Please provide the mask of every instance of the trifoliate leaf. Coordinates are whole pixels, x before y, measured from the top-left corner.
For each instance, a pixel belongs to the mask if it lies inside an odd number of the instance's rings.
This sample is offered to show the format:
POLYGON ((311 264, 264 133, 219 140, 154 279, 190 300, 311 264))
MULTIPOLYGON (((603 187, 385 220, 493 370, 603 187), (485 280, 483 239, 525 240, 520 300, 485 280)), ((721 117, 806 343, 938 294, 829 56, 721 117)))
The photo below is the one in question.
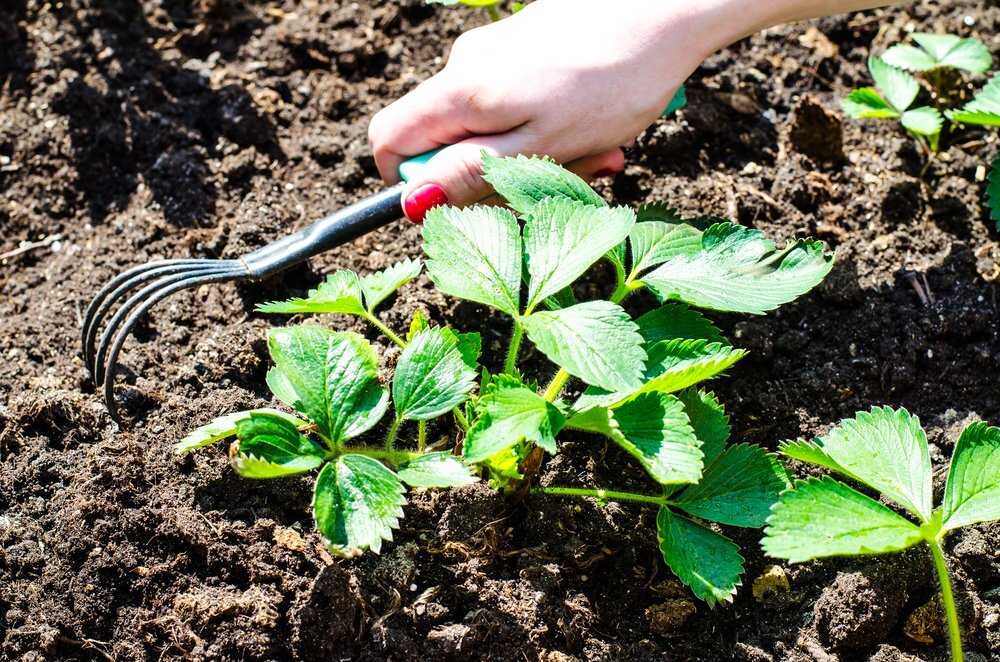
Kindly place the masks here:
POLYGON ((701 476, 703 455, 698 441, 690 425, 682 403, 675 396, 664 393, 646 393, 611 411, 611 438, 640 462, 654 480, 664 485, 697 482, 701 476))
POLYGON ((571 374, 591 384, 611 390, 630 390, 640 386, 645 355, 637 326, 620 306, 606 301, 590 301, 554 311, 539 311, 523 318, 522 322, 530 339, 548 358, 571 374))
POLYGON ((392 385, 392 395, 397 417, 404 420, 428 420, 443 414, 466 400, 475 383, 477 371, 468 364, 459 346, 459 340, 455 333, 448 329, 437 327, 419 332, 403 350, 398 360, 392 385))
POLYGON ((533 389, 523 385, 516 379, 506 375, 497 375, 478 403, 480 415, 472 426, 464 443, 464 454, 467 461, 478 462, 514 446, 522 440, 533 442, 550 453, 556 453, 555 435, 563 428, 565 417, 554 405, 543 398, 533 389))
POLYGON ((660 508, 657 517, 657 536, 664 561, 681 581, 691 589, 694 595, 714 607, 717 603, 732 601, 737 589, 742 583, 740 577, 744 570, 739 548, 732 540, 710 529, 687 518, 673 513, 665 506, 660 508))
POLYGON ((855 118, 899 118, 899 113, 891 107, 876 89, 869 87, 865 87, 851 92, 842 102, 843 110, 847 116, 855 118))
POLYGON ((282 382, 295 394, 294 408, 316 423, 319 434, 335 446, 373 427, 385 412, 388 404, 388 390, 379 383, 377 372, 378 360, 374 348, 358 334, 346 332, 334 332, 318 326, 298 326, 272 329, 268 335, 269 349, 277 371, 283 374, 282 382))
POLYGON ((926 136, 933 136, 940 133, 944 122, 944 118, 935 108, 927 106, 921 106, 921 107, 908 110, 902 114, 900 120, 904 127, 913 133, 926 136))
POLYGON ((363 294, 361 282, 354 272, 347 270, 342 270, 331 275, 315 289, 309 291, 306 298, 294 298, 280 302, 270 302, 256 306, 257 311, 265 313, 287 314, 310 313, 332 313, 360 315, 366 313, 362 301, 363 294))
POLYGON ((878 88, 893 109, 900 113, 904 112, 914 101, 920 89, 918 81, 905 71, 890 65, 878 57, 870 56, 868 62, 869 70, 878 88))
POLYGON ((680 339, 703 339, 709 342, 725 343, 720 331, 706 318, 699 312, 682 303, 667 303, 640 316, 635 321, 646 344, 650 347, 661 341, 680 339))
POLYGON ((428 257, 427 270, 431 279, 440 290, 450 295, 491 306, 513 316, 519 313, 522 258, 522 244, 517 220, 510 212, 496 207, 475 206, 462 209, 447 207, 437 207, 428 212, 423 225, 424 250, 428 257))
POLYGON ((920 33, 915 32, 911 35, 921 48, 905 45, 897 45, 890 48, 882 55, 882 59, 890 65, 915 72, 924 72, 939 68, 954 68, 976 73, 985 73, 992 66, 992 57, 988 48, 979 40, 972 38, 963 38, 955 35, 920 33))
POLYGON ((989 210, 990 218, 995 224, 997 229, 1000 230, 1000 155, 991 163, 988 175, 987 196, 987 202, 989 210))
POLYGON ((268 414, 282 418, 299 428, 306 427, 310 424, 296 416, 271 408, 261 408, 228 414, 214 419, 210 422, 194 430, 174 445, 174 453, 181 454, 188 452, 196 448, 203 447, 235 435, 237 431, 237 423, 255 414, 268 414))
POLYGON ((407 484, 414 487, 457 487, 475 482, 478 480, 460 458, 447 452, 435 452, 419 456, 398 467, 398 477, 407 484))
POLYGON ((406 341, 411 342, 415 335, 420 332, 430 327, 424 315, 417 309, 412 317, 406 337, 406 341))
POLYGON ((989 81, 976 95, 976 96, 961 109, 945 111, 946 116, 953 122, 985 126, 1000 126, 1000 74, 996 74, 989 81))
POLYGON ((362 277, 360 282, 364 295, 365 303, 369 312, 403 285, 419 275, 423 266, 421 261, 408 258, 394 264, 387 269, 362 277))
POLYGON ((634 222, 634 212, 626 207, 600 207, 562 198, 548 198, 537 203, 526 220, 524 232, 524 243, 529 281, 528 290, 528 309, 533 308, 544 299, 570 285, 595 262, 627 236, 634 222))
POLYGON ((926 435, 920 426, 918 418, 910 415, 905 409, 893 410, 888 407, 875 407, 869 412, 859 412, 854 419, 843 420, 839 426, 813 442, 800 442, 784 445, 779 449, 785 456, 826 467, 840 472, 886 495, 925 521, 931 519, 931 468, 926 435))
POLYGON ((704 465, 709 466, 717 458, 724 448, 730 434, 729 418, 721 404, 712 392, 690 388, 681 392, 677 396, 682 403, 696 437, 700 440, 704 459, 704 465))
POLYGON ((774 506, 768 519, 762 546, 767 555, 795 562, 801 562, 820 557, 843 555, 872 554, 902 550, 922 540, 919 527, 873 499, 829 477, 796 481, 794 490, 786 491, 774 506))
POLYGON ((313 503, 315 522, 331 552, 344 557, 358 556, 367 548, 379 554, 383 540, 392 540, 392 530, 398 527, 399 519, 403 516, 404 494, 405 489, 396 474, 374 459, 356 454, 346 454, 329 463, 320 471, 315 484, 313 503))
POLYGON ((789 485, 787 475, 779 462, 760 447, 747 444, 741 444, 727 448, 706 468, 698 484, 687 487, 678 495, 671 499, 672 503, 689 514, 700 518, 734 526, 759 528, 765 524, 772 505, 789 485))
POLYGON ((681 255, 669 259, 641 279, 661 300, 679 299, 697 307, 728 311, 762 314, 805 293, 822 281, 833 266, 833 256, 824 253, 822 242, 802 240, 790 241, 783 250, 777 250, 774 243, 760 232, 729 223, 712 225, 702 234, 702 251, 692 255, 681 255))
POLYGON ((980 422, 968 426, 961 434, 956 444, 946 485, 942 510, 943 530, 947 531, 975 523, 1000 519, 1000 429, 980 422))
POLYGON ((632 274, 638 274, 673 257, 698 253, 701 248, 701 231, 683 222, 672 222, 654 221, 636 222, 629 234, 632 258, 632 274))
POLYGON ((493 186, 497 193, 506 200, 511 209, 522 215, 528 214, 537 203, 547 198, 556 198, 576 201, 595 206, 607 206, 606 202, 581 178, 547 158, 520 156, 499 158, 483 153, 483 179, 493 186))
POLYGON ((326 449, 301 433, 296 425, 284 417, 271 414, 252 414, 249 418, 241 419, 238 424, 239 445, 232 457, 232 466, 244 477, 261 479, 282 477, 305 472, 322 465, 326 460, 326 449))

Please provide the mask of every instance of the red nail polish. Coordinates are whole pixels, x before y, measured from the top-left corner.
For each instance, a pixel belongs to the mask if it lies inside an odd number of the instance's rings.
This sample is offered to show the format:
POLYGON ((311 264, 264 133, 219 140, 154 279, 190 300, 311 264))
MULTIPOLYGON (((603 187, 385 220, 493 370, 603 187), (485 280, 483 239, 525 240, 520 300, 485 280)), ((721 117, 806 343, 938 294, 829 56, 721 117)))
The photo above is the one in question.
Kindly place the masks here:
POLYGON ((448 204, 449 198, 441 187, 433 183, 427 183, 413 190, 405 199, 403 203, 403 210, 408 219, 415 223, 421 223, 429 210, 435 207, 448 204))
POLYGON ((614 169, 610 168, 605 168, 595 173, 593 177, 598 178, 609 177, 618 174, 619 170, 614 169))

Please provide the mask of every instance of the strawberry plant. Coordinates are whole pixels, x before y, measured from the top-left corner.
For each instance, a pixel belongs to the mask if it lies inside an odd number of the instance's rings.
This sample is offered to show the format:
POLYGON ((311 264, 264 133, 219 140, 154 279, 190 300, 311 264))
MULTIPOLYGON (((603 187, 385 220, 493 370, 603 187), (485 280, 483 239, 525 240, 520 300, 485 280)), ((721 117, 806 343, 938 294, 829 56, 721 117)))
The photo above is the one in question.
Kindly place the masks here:
POLYGON ((729 421, 714 395, 692 387, 723 372, 745 355, 693 307, 760 315, 810 290, 828 274, 834 260, 817 241, 795 240, 780 249, 760 232, 713 219, 686 221, 662 204, 645 205, 638 210, 610 206, 581 179, 548 159, 484 157, 484 175, 509 207, 438 207, 427 213, 422 230, 427 274, 440 292, 489 307, 510 321, 507 352, 481 361, 480 335, 432 326, 419 313, 404 336, 387 327, 375 314, 375 307, 424 268, 410 259, 369 277, 338 271, 305 297, 260 305, 261 312, 284 314, 346 313, 366 320, 401 349, 390 388, 378 383, 375 351, 360 337, 310 326, 275 329, 270 334, 273 367, 266 380, 274 395, 306 418, 260 410, 228 416, 196 432, 178 447, 181 452, 235 433, 233 465, 246 476, 281 475, 273 466, 304 472, 321 466, 314 499, 315 522, 335 552, 350 554, 378 547, 397 524, 405 485, 443 488, 473 480, 465 467, 475 464, 499 490, 529 490, 543 453, 557 453, 560 433, 604 435, 633 457, 657 487, 652 495, 585 487, 536 486, 535 494, 623 499, 659 505, 658 531, 665 562, 703 599, 711 603, 732 598, 743 564, 735 544, 699 520, 738 526, 761 526, 772 502, 787 485, 784 471, 775 459, 756 446, 728 445, 729 421), (578 301, 573 285, 601 259, 608 260, 615 275, 603 299, 578 301), (426 421, 448 415, 455 421, 456 454, 426 453, 426 421), (526 341, 551 363, 553 375, 542 389, 518 361, 526 341), (283 415, 281 455, 257 439, 254 422, 263 417, 275 426, 283 415), (631 294, 648 289, 661 304, 635 318, 621 305, 631 294), (373 437, 371 430, 390 406, 394 412, 381 445, 353 441, 373 437))
MULTIPOLYGON (((424 0, 428 4, 455 5, 460 4, 472 7, 481 7, 486 11, 491 21, 497 21, 502 19, 499 8, 502 4, 502 0, 424 0)), ((526 3, 518 2, 512 2, 510 10, 511 14, 518 12, 524 7, 526 3)))
POLYGON ((916 521, 903 516, 882 503, 828 476, 796 481, 794 489, 784 493, 772 509, 761 546, 769 555, 795 562, 836 555, 878 554, 902 550, 922 542, 929 546, 941 586, 953 660, 962 661, 961 633, 942 543, 947 533, 972 524, 1000 519, 1000 428, 974 422, 961 433, 954 449, 942 503, 935 509, 932 503, 932 473, 926 436, 917 419, 905 409, 877 408, 859 413, 817 440, 784 443, 780 450, 785 456, 835 471, 885 496, 916 521))

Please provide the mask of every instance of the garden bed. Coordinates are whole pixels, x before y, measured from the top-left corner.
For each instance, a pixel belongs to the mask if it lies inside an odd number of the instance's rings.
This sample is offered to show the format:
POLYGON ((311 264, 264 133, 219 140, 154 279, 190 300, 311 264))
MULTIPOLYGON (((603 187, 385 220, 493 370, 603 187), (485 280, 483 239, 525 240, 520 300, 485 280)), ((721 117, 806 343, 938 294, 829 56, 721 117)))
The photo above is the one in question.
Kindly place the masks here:
MULTIPOLYGON (((99 286, 118 271, 154 257, 235 257, 381 187, 366 141, 367 118, 437 69, 451 39, 485 19, 478 11, 402 3, 120 2, 18 3, 0 15, 0 255, 26 242, 61 237, 0 261, 0 562, 0 655, 10 659, 174 658, 547 659, 945 659, 944 637, 922 618, 935 589, 930 557, 922 547, 882 559, 829 560, 785 568, 788 588, 770 571, 771 592, 751 589, 772 562, 758 550, 759 531, 729 530, 746 555, 747 575, 734 605, 711 609, 691 598, 665 567, 656 546, 653 509, 531 496, 512 504, 484 486, 414 493, 394 542, 351 562, 332 559, 311 524, 309 480, 247 481, 231 472, 223 447, 178 459, 171 444, 212 416, 266 403, 264 331, 273 321, 251 311, 257 302, 301 293, 337 267, 368 273, 421 251, 418 228, 401 222, 262 285, 208 286, 162 303, 126 349, 119 398, 137 424, 122 431, 112 425, 77 355, 80 313, 99 286)), ((917 179, 921 159, 903 134, 888 125, 847 121, 840 127, 839 100, 848 89, 868 83, 864 58, 899 40, 907 28, 975 34, 1000 53, 1000 8, 969 1, 865 13, 772 30, 709 59, 690 82, 687 109, 647 131, 604 196, 626 205, 664 199, 684 213, 727 216, 781 239, 811 234, 837 250, 838 264, 818 290, 766 317, 715 316, 732 342, 752 353, 712 386, 729 409, 736 439, 775 448, 780 440, 821 433, 841 418, 877 403, 907 407, 927 426, 935 468, 944 468, 957 432, 974 418, 999 423, 997 302, 1000 250, 984 209, 980 168, 997 152, 993 136, 973 130, 951 135, 926 187, 917 179)), ((946 540, 966 609, 968 659, 1000 656, 1000 524, 973 526, 946 540)), ((483 307, 442 298, 424 277, 404 288, 382 320, 402 329, 414 311, 483 336, 485 363, 502 364, 507 321, 490 318, 483 307)), ((542 466, 541 481, 580 485, 642 485, 641 469, 623 477, 624 452, 581 434, 542 466)), ((323 323, 368 333, 358 322, 331 316, 323 323)))

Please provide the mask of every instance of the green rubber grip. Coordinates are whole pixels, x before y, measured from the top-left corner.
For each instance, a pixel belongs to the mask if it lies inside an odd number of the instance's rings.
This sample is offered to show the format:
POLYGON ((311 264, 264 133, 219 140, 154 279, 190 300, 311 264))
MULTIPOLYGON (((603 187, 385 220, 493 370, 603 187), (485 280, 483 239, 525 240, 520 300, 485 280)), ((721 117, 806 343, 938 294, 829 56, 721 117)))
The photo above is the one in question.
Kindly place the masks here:
POLYGON ((402 163, 399 167, 398 172, 402 180, 408 183, 417 176, 418 173, 429 160, 444 148, 439 148, 414 157, 402 163))

